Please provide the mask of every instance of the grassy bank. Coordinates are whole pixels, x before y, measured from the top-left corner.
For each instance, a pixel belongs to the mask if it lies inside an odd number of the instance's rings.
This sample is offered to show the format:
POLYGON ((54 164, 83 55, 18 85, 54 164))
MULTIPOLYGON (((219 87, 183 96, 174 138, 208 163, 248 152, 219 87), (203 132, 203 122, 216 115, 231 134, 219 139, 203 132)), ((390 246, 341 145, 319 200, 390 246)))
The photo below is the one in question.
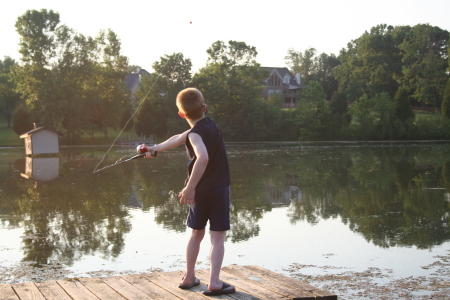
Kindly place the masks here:
POLYGON ((0 147, 13 147, 24 146, 24 141, 11 129, 13 128, 7 128, 7 123, 5 122, 0 121, 0 147))

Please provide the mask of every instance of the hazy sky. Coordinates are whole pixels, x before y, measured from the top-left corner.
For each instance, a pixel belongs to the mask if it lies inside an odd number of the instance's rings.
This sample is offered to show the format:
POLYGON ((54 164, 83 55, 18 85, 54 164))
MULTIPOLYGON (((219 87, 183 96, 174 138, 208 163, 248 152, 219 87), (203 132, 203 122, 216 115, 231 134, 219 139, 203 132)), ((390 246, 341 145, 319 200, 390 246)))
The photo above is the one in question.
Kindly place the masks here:
POLYGON ((15 29, 15 23, 18 17, 30 9, 51 9, 60 14, 61 23, 66 25, 85 35, 96 36, 100 30, 110 28, 121 38, 123 54, 129 58, 129 63, 151 70, 152 64, 165 54, 182 52, 184 57, 192 60, 194 72, 206 64, 207 56, 206 51, 217 39, 226 42, 230 40, 243 41, 257 49, 258 53, 257 61, 263 66, 280 67, 286 66, 284 59, 290 47, 299 52, 313 46, 320 53, 336 54, 350 42, 377 24, 400 25, 415 25, 419 23, 426 23, 450 31, 450 0, 380 0, 376 1, 354 0, 312 0, 308 1, 298 0, 263 1, 243 0, 216 1, 212 0, 180 0, 155 1, 151 0, 115 1, 93 0, 89 1, 35 0, 14 0, 2 5, 2 13, 0 19, 0 59, 7 55, 19 61, 20 57, 18 50, 19 36, 15 29))

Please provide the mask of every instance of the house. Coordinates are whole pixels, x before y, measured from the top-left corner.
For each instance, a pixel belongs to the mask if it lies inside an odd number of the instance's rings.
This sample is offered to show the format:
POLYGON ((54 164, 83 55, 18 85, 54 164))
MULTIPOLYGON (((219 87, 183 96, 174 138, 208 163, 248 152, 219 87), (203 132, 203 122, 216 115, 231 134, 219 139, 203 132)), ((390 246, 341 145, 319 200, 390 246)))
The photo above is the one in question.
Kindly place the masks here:
POLYGON ((287 68, 261 67, 264 69, 269 71, 269 77, 263 82, 266 86, 263 92, 263 96, 266 98, 275 93, 280 93, 283 97, 285 101, 284 103, 284 107, 296 107, 297 93, 308 86, 301 84, 301 77, 300 73, 296 73, 295 77, 287 68))
POLYGON ((20 134, 20 138, 24 138, 26 155, 28 156, 32 155, 49 154, 55 154, 59 153, 59 137, 60 133, 56 131, 46 128, 42 127, 38 124, 34 122, 34 129, 31 130, 21 135, 20 134))
POLYGON ((140 69, 136 72, 135 72, 128 74, 125 80, 125 85, 126 83, 127 88, 130 92, 131 98, 133 99, 135 98, 135 94, 139 85, 142 80, 142 76, 146 76, 151 77, 151 74, 144 69, 140 69))

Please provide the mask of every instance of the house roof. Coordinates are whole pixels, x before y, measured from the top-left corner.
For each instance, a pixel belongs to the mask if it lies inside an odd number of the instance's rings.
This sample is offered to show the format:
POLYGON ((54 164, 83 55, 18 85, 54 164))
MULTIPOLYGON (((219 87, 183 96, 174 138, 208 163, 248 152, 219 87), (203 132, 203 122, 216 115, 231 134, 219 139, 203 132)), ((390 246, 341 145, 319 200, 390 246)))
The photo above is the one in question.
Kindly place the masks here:
POLYGON ((52 132, 53 132, 59 135, 63 135, 60 132, 50 129, 43 127, 39 127, 31 130, 20 135, 20 138, 25 138, 32 135, 32 134, 42 130, 46 130, 52 132))
POLYGON ((269 70, 270 74, 270 77, 273 73, 277 73, 282 80, 285 76, 287 74, 289 75, 290 79, 289 83, 287 84, 282 81, 284 86, 289 86, 289 88, 305 88, 308 86, 303 84, 298 84, 296 80, 296 76, 295 76, 285 67, 260 67, 264 69, 269 70))
POLYGON ((143 74, 144 75, 151 77, 151 74, 144 69, 141 69, 137 72, 136 72, 128 74, 125 80, 125 83, 129 91, 133 91, 139 83, 140 82, 140 78, 143 74))

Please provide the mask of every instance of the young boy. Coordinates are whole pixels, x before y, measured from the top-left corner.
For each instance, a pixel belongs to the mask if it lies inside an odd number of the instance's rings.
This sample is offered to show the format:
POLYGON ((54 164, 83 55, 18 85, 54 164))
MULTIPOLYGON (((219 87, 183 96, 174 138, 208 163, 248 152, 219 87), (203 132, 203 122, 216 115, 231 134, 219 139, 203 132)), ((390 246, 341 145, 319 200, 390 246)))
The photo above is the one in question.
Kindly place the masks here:
MULTIPOLYGON (((176 101, 180 117, 185 118, 190 125, 191 129, 172 137, 160 144, 146 148, 159 152, 176 147, 182 144, 186 144, 186 148, 191 160, 189 166, 189 175, 185 183, 185 187, 179 194, 180 204, 188 204, 190 208, 186 225, 193 229, 186 248, 186 272, 178 288, 187 289, 200 284, 199 279, 195 277, 195 266, 200 248, 200 244, 205 234, 205 229, 208 219, 210 224, 211 249, 210 254, 210 277, 207 291, 202 292, 206 295, 216 295, 234 293, 236 288, 218 279, 224 256, 224 243, 226 231, 230 229, 229 213, 230 201, 229 197, 230 175, 225 147, 221 132, 213 120, 205 116, 206 106, 202 93, 194 88, 188 88, 181 91, 178 95, 176 101)), ((146 153, 146 158, 152 157, 150 152, 146 153)))

